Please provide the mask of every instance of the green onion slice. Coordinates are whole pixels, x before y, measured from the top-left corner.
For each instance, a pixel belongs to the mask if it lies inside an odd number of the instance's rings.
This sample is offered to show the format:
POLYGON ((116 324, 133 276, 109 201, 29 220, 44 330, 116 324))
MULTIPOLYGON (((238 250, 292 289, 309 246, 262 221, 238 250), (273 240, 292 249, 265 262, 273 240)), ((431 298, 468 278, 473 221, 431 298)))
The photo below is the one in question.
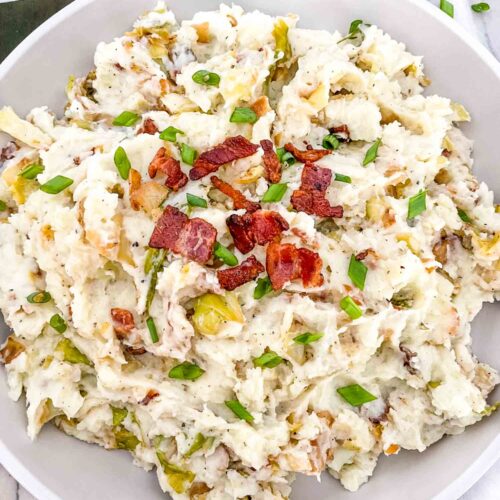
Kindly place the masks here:
POLYGON ((160 133, 159 138, 162 140, 172 142, 176 142, 177 138, 177 134, 178 134, 184 135, 184 132, 172 126, 169 126, 164 130, 160 133))
POLYGON ((358 384, 353 384, 348 386, 337 388, 337 391, 342 398, 351 405, 356 407, 375 400, 378 398, 373 395, 366 390, 358 384))
POLYGON ((218 74, 204 70, 200 70, 196 72, 192 75, 193 81, 201 85, 212 86, 218 87, 220 82, 220 77, 218 74))
POLYGON ((330 150, 337 150, 340 146, 340 142, 336 136, 332 134, 331 134, 324 136, 322 143, 323 148, 330 150))
POLYGON ((0 212, 6 211, 7 209, 7 205, 5 201, 1 200, 0 201, 0 212))
POLYGON ((454 16, 454 7, 453 3, 452 3, 447 0, 440 0, 440 9, 444 12, 449 16, 453 18, 454 16))
POLYGON ((57 194, 61 192, 71 185, 72 185, 74 181, 66 176, 58 175, 40 186, 40 190, 48 194, 57 194))
POLYGON ((52 298, 49 292, 43 291, 36 291, 38 292, 34 292, 27 296, 27 301, 32 304, 41 304, 49 302, 52 298))
POLYGON ((120 408, 110 405, 112 411, 113 425, 113 426, 117 426, 121 425, 127 416, 129 411, 125 408, 120 408))
POLYGON ((277 148, 276 153, 281 164, 286 164, 289 166, 291 166, 296 163, 296 160, 292 153, 286 151, 284 147, 280 148, 277 148))
POLYGON ((188 205, 192 207, 208 208, 208 204, 206 200, 200 197, 187 193, 186 196, 188 205))
POLYGON ((123 147, 119 146, 116 150, 114 156, 114 162, 117 169, 122 179, 127 180, 128 178, 131 167, 131 164, 127 155, 123 147))
POLYGON ((253 297, 254 299, 258 300, 260 299, 269 293, 273 290, 270 278, 267 276, 264 278, 260 278, 257 280, 257 284, 254 290, 253 297))
POLYGON ((321 339, 324 335, 323 333, 314 333, 306 332, 295 337, 293 340, 296 343, 304 345, 307 345, 313 342, 315 342, 321 339))
POLYGON ((181 143, 180 148, 181 146, 181 158, 183 162, 189 165, 193 165, 195 161, 197 156, 197 152, 195 149, 184 143, 181 143))
POLYGON ((55 314, 50 318, 49 325, 61 334, 65 332, 67 328, 67 325, 65 321, 59 314, 55 314))
POLYGON ((251 108, 243 107, 236 107, 233 112, 230 118, 230 123, 245 123, 254 124, 258 119, 257 114, 251 108))
POLYGON ((490 5, 489 4, 484 2, 479 2, 481 3, 473 4, 471 7, 472 10, 478 13, 485 12, 489 10, 490 9, 490 5))
POLYGON ((168 374, 169 378, 181 380, 190 380, 194 381, 203 375, 206 372, 196 364, 185 361, 171 369, 168 374))
POLYGON ((375 142, 367 151, 365 157, 363 161, 363 166, 367 166, 367 165, 375 160, 378 154, 378 150, 381 143, 381 139, 380 138, 375 141, 375 142))
POLYGON ((352 178, 346 175, 336 173, 335 176, 335 181, 346 183, 352 183, 352 178))
POLYGON ((420 214, 426 210, 426 190, 420 192, 416 195, 412 196, 409 200, 408 205, 408 219, 413 219, 420 214))
POLYGON ((36 178, 38 175, 44 171, 44 167, 43 165, 34 163, 34 164, 29 165, 22 170, 18 175, 26 179, 32 180, 36 178))
POLYGON ((352 254, 350 261, 348 271, 348 275, 354 285, 361 290, 364 290, 366 276, 368 270, 365 264, 361 261, 356 259, 357 258, 352 254))
POLYGON ((341 309, 347 313, 353 320, 357 319, 363 315, 362 311, 358 305, 354 301, 349 295, 340 300, 340 305, 341 309))
POLYGON ((471 223, 472 221, 468 214, 463 210, 459 208, 457 208, 457 211, 459 216, 462 221, 467 223, 471 223))
POLYGON ((280 183, 276 184, 271 184, 266 192, 262 198, 262 202, 277 202, 281 201, 286 192, 288 188, 287 183, 280 183))
POLYGON ((264 368, 274 368, 283 362, 283 358, 279 356, 275 351, 269 351, 264 353, 260 356, 253 359, 254 366, 264 368))
POLYGON ((254 418, 238 400, 229 400, 225 401, 225 405, 239 418, 246 421, 246 422, 251 423, 254 421, 254 418))
POLYGON ((158 343, 159 339, 157 331, 156 326, 152 317, 149 317, 146 321, 147 326, 150 334, 151 339, 153 343, 158 343))
POLYGON ((213 444, 215 437, 205 437, 202 433, 197 433, 190 447, 184 456, 188 458, 198 451, 203 448, 207 449, 213 444))
POLYGON ((226 264, 230 266, 235 266, 238 264, 238 260, 236 256, 229 249, 218 242, 216 242, 214 250, 214 255, 222 260, 226 264))
POLYGON ((115 126, 120 126, 129 127, 134 125, 140 118, 140 116, 133 112, 128 111, 124 111, 113 120, 112 124, 115 126))

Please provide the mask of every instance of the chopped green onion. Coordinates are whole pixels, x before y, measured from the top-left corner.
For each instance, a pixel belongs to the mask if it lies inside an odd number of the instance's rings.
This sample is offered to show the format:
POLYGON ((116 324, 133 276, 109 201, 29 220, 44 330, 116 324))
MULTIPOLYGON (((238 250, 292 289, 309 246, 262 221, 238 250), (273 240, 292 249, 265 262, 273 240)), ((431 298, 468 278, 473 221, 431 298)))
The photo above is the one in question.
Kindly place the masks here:
POLYGON ((203 448, 209 448, 213 444, 215 437, 205 437, 202 433, 197 433, 194 439, 192 444, 189 449, 184 456, 188 458, 198 451, 203 448))
POLYGON ((471 221, 471 220, 467 213, 463 210, 459 208, 457 208, 457 211, 460 218, 463 222, 470 223, 471 221))
POLYGON ((116 150, 114 156, 114 162, 117 169, 122 179, 127 180, 129 176, 129 173, 131 168, 131 164, 127 155, 123 147, 119 146, 116 150))
POLYGON ((355 320, 362 316, 362 310, 354 301, 349 295, 340 300, 340 305, 341 309, 345 311, 349 315, 351 319, 355 320))
POLYGON ((190 380, 194 381, 203 375, 206 372, 196 364, 186 361, 174 367, 169 371, 168 376, 171 378, 181 380, 190 380))
POLYGON ((121 425, 127 416, 129 411, 125 408, 120 408, 110 405, 112 413, 112 418, 113 426, 117 426, 121 425))
POLYGON ((235 266, 238 264, 238 260, 236 256, 226 247, 222 245, 218 242, 216 242, 214 250, 214 255, 222 260, 226 264, 230 266, 235 266))
POLYGON ((291 166, 296 163, 296 160, 292 153, 286 151, 284 147, 280 148, 277 148, 276 153, 280 162, 280 163, 284 164, 285 163, 289 166, 291 166))
POLYGON ((348 275, 354 285, 361 290, 364 290, 365 281, 367 272, 368 269, 362 261, 356 259, 356 258, 353 254, 350 260, 348 271, 348 275))
POLYGON ((81 352, 72 342, 72 341, 64 337, 61 341, 59 341, 55 349, 56 352, 60 352, 63 356, 64 361, 74 364, 84 364, 90 366, 94 365, 93 364, 86 355, 81 352))
POLYGON ((453 3, 452 3, 447 0, 440 0, 440 9, 444 12, 449 16, 453 18, 454 16, 454 7, 453 3))
POLYGON ((321 339, 324 335, 323 333, 313 333, 307 332, 296 336, 293 340, 293 341, 299 344, 306 345, 317 341, 321 339))
POLYGON ((48 194, 57 194, 61 192, 68 187, 73 184, 74 181, 71 179, 61 175, 58 175, 48 181, 44 184, 40 186, 40 190, 48 194))
POLYGON ((147 326, 150 334, 151 339, 153 343, 158 343, 159 339, 157 331, 156 326, 152 317, 149 317, 146 321, 147 326))
POLYGON ((283 362, 283 358, 273 351, 269 351, 264 353, 260 356, 258 358, 254 358, 253 361, 254 366, 264 368, 273 368, 277 366, 283 362))
POLYGON ((37 291, 39 292, 34 292, 27 296, 27 301, 32 304, 41 304, 49 302, 52 298, 49 292, 43 291, 37 291))
POLYGON ((286 183, 281 183, 277 184, 271 184, 266 192, 262 198, 262 202, 278 202, 282 199, 286 192, 288 187, 286 183))
POLYGON ((230 123, 245 123, 254 124, 258 119, 257 114, 251 108, 243 107, 236 107, 233 112, 230 118, 230 123))
POLYGON ((341 174, 337 174, 336 172, 335 177, 335 181, 347 183, 352 183, 352 181, 351 177, 341 174))
POLYGON ((136 449, 140 442, 138 438, 129 430, 122 427, 118 427, 113 429, 113 433, 115 438, 116 447, 119 449, 123 449, 125 450, 132 451, 136 449))
POLYGON ((193 81, 201 85, 212 86, 218 87, 220 82, 220 77, 218 74, 204 70, 200 70, 196 72, 192 75, 193 81))
POLYGON ((158 274, 162 267, 167 253, 165 249, 152 249, 151 254, 149 250, 146 256, 145 265, 145 271, 148 275, 151 271, 151 276, 146 299, 146 311, 150 312, 149 311, 151 305, 154 298, 158 276, 158 274))
POLYGON ((7 209, 8 208, 6 203, 4 202, 6 201, 0 200, 0 212, 6 211, 7 209))
POLYGON ((330 150, 337 150, 340 146, 340 142, 336 136, 332 134, 331 134, 324 136, 322 143, 323 148, 330 150))
POLYGON ((195 161, 197 156, 197 152, 195 149, 184 143, 181 143, 180 148, 181 146, 181 158, 183 162, 189 165, 193 165, 195 161))
POLYGON ((44 171, 44 167, 43 165, 34 163, 34 164, 29 165, 22 170, 21 171, 18 175, 26 179, 32 180, 36 178, 38 175, 44 171))
POLYGON ((129 127, 134 125, 140 118, 140 116, 133 112, 128 111, 124 111, 113 120, 112 124, 115 126, 120 126, 129 127))
POLYGON ((59 314, 55 314, 50 318, 49 325, 61 334, 65 332, 67 328, 67 325, 65 321, 59 314))
POLYGON ((208 204, 206 200, 200 197, 187 193, 186 196, 188 205, 192 207, 208 208, 208 204))
POLYGON ((225 401, 225 405, 239 418, 246 421, 246 422, 251 423, 254 421, 254 418, 238 400, 228 400, 230 401, 225 401))
POLYGON ((257 280, 257 284, 254 290, 253 296, 257 301, 272 291, 272 285, 269 277, 267 276, 264 278, 260 278, 257 280))
POLYGON ((485 12, 489 10, 490 9, 490 5, 489 4, 484 2, 479 2, 481 3, 474 4, 471 6, 472 10, 478 13, 485 12))
POLYGON ((416 195, 412 196, 409 200, 408 207, 408 219, 413 219, 420 214, 426 210, 426 190, 420 192, 416 195))
POLYGON ((378 398, 364 389, 364 388, 357 384, 353 384, 345 387, 337 388, 337 391, 342 398, 351 405, 356 407, 375 400, 378 398))
POLYGON ((177 138, 177 134, 178 134, 184 135, 184 132, 172 126, 169 126, 164 130, 160 133, 159 138, 162 140, 172 142, 176 142, 177 138))
POLYGON ((375 160, 377 156, 379 147, 381 143, 381 139, 380 138, 375 141, 375 142, 367 151, 365 157, 363 161, 363 166, 367 166, 367 165, 375 160))

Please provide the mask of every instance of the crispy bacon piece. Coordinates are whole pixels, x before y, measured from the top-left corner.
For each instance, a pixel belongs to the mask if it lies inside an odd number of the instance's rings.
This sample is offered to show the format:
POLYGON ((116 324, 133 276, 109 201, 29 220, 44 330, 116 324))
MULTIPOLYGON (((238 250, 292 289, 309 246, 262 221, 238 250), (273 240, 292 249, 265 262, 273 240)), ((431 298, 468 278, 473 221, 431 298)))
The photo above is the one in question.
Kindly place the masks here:
POLYGON ((313 162, 317 161, 327 155, 331 154, 331 150, 321 149, 320 150, 312 149, 300 150, 291 143, 288 143, 284 146, 286 151, 292 153, 297 160, 303 163, 313 162))
POLYGON ((271 242, 267 248, 266 261, 266 268, 274 290, 279 290, 289 281, 300 278, 305 287, 314 287, 323 285, 323 277, 321 273, 322 261, 318 254, 305 248, 298 248, 291 244, 282 244, 275 242, 271 242))
POLYGON ((190 171, 189 176, 191 180, 197 180, 213 172, 217 171, 219 167, 230 162, 253 155, 257 152, 258 146, 250 142, 244 137, 240 135, 226 139, 225 141, 214 148, 201 154, 195 162, 193 167, 190 171))
POLYGON ((173 250, 183 228, 187 224, 188 218, 186 215, 176 208, 168 205, 156 223, 156 224, 149 242, 149 246, 153 248, 165 248, 173 250))
POLYGON ((159 131, 154 121, 150 118, 146 118, 143 123, 140 129, 138 130, 137 134, 146 134, 153 135, 157 133, 159 131))
POLYGON ((343 216, 343 206, 337 206, 332 207, 326 197, 326 192, 333 176, 330 169, 319 167, 313 164, 306 163, 303 169, 301 179, 301 187, 292 194, 291 201, 295 210, 304 212, 313 215, 317 215, 323 217, 334 217, 339 218, 343 216))
POLYGON ((111 308, 111 315, 113 322, 113 327, 117 337, 123 339, 127 337, 131 330, 135 328, 135 321, 133 315, 129 310, 118 308, 111 308))
POLYGON ((279 183, 281 179, 281 164, 277 155, 274 149, 272 141, 268 140, 262 140, 260 144, 264 152, 263 158, 265 170, 265 177, 269 182, 274 183, 279 183))
POLYGON ((244 209, 249 212, 253 212, 260 209, 261 207, 259 203, 248 200, 240 191, 234 188, 229 184, 223 181, 216 176, 212 176, 211 181, 214 186, 224 194, 233 200, 235 210, 236 209, 244 209))
POLYGON ((151 178, 155 177, 159 171, 166 176, 165 185, 174 191, 178 190, 187 184, 188 180, 187 175, 182 172, 179 161, 169 155, 166 148, 162 147, 158 151, 148 167, 148 172, 151 178))
POLYGON ((330 131, 333 134, 341 141, 344 142, 349 142, 350 140, 350 131, 347 125, 345 124, 339 126, 331 128, 330 131))
POLYGON ((273 211, 259 210, 252 213, 248 213, 241 215, 232 214, 227 220, 227 224, 237 249, 244 254, 248 253, 254 248, 256 244, 264 245, 279 236, 283 231, 288 229, 289 225, 281 215, 273 211))
POLYGON ((151 400, 159 396, 159 392, 155 391, 157 390, 150 389, 147 393, 145 397, 138 403, 141 405, 148 405, 151 400))
POLYGON ((239 265, 234 267, 223 270, 219 270, 217 273, 218 281, 223 289, 230 291, 244 284, 257 278, 260 273, 264 272, 265 269, 263 265, 252 255, 239 265))
POLYGON ((166 248, 197 262, 204 264, 211 258, 216 239, 217 233, 216 229, 209 223, 203 219, 197 218, 190 219, 176 208, 171 206, 167 206, 157 222, 150 239, 149 246, 153 248, 166 248))

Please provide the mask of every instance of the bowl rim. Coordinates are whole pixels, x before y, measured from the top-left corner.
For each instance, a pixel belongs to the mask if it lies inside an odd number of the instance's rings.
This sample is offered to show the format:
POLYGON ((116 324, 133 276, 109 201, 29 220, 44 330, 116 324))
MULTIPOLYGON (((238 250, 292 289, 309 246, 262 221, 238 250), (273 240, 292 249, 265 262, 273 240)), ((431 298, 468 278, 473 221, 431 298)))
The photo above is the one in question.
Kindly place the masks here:
MULTIPOLYGON (((464 472, 432 499, 434 500, 444 500, 457 499, 473 486, 500 458, 500 429, 498 435, 483 452, 464 472)), ((500 62, 495 57, 477 38, 470 34, 457 22, 427 0, 403 0, 420 9, 433 18, 464 41, 494 74, 500 83, 500 62)), ((4 60, 0 65, 0 81, 23 56, 33 46, 47 33, 86 6, 99 0, 74 0, 45 21, 23 40, 4 60)), ((25 488, 32 494, 43 500, 64 500, 53 492, 23 464, 21 460, 9 450, 0 437, 0 464, 25 488)))

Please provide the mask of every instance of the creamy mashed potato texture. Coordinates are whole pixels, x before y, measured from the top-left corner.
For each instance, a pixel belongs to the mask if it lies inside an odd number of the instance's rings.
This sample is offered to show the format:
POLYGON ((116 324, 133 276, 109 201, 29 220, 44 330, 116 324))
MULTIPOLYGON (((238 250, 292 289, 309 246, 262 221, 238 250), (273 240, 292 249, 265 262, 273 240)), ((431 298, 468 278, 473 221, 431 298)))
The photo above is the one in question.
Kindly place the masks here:
POLYGON ((49 420, 71 436, 112 449, 129 449, 135 464, 156 472, 161 488, 176 499, 288 498, 296 472, 318 477, 325 469, 353 492, 371 476, 380 454, 395 455, 402 449, 422 451, 447 434, 458 434, 496 409, 486 398, 498 381, 496 370, 477 360, 471 351, 470 323, 484 302, 494 302, 500 291, 500 215, 489 188, 472 175, 471 143, 457 125, 471 119, 463 106, 428 92, 422 60, 375 26, 355 20, 346 34, 298 28, 296 15, 271 16, 227 5, 180 22, 162 1, 122 37, 97 46, 94 69, 84 78, 69 77, 64 117, 58 118, 45 107, 36 108, 23 120, 9 106, 0 110, 0 309, 12 333, 0 350, 13 400, 26 396, 28 434, 33 439, 49 420))

